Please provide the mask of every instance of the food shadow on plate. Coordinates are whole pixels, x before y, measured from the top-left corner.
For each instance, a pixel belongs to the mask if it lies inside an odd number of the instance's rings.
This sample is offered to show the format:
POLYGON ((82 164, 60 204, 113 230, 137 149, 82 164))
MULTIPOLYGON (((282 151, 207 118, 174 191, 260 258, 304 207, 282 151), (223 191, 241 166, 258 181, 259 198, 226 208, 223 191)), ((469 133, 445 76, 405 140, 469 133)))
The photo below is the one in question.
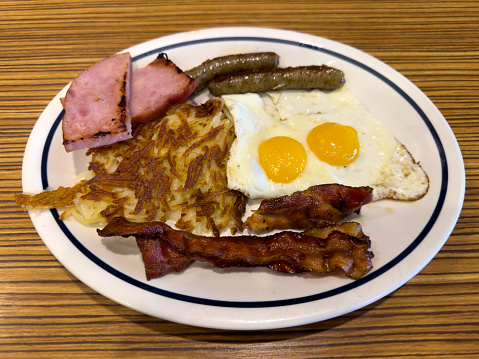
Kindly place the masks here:
POLYGON ((302 279, 312 280, 316 280, 319 278, 328 277, 332 277, 347 281, 354 281, 351 279, 346 277, 344 273, 339 269, 335 271, 330 273, 310 272, 303 272, 295 273, 291 274, 278 271, 263 266, 251 267, 236 267, 220 268, 216 267, 215 268, 213 264, 202 262, 197 261, 184 270, 187 270, 194 267, 211 270, 216 274, 224 275, 233 274, 243 274, 260 273, 279 278, 284 277, 296 276, 302 279))
POLYGON ((116 237, 109 237, 101 238, 102 245, 115 254, 122 255, 136 255, 134 256, 140 255, 140 251, 138 247, 134 238, 123 238, 118 236, 116 237))

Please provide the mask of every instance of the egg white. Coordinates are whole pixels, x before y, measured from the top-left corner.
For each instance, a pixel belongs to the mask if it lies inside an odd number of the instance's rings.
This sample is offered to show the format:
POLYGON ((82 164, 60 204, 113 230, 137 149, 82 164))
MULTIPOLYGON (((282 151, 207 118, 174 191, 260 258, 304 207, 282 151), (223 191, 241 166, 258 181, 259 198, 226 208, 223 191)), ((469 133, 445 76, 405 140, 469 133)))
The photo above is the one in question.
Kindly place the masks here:
POLYGON ((424 194, 424 185, 427 181, 427 177, 411 157, 407 158, 403 152, 399 152, 401 147, 387 127, 383 123, 372 116, 365 105, 361 103, 347 87, 343 85, 341 89, 329 92, 319 91, 275 91, 260 95, 256 94, 224 95, 225 105, 235 124, 236 138, 232 146, 227 166, 228 187, 242 192, 252 199, 272 198, 302 190, 314 185, 329 183, 338 183, 351 186, 369 186, 378 188, 375 194, 375 199, 392 198, 398 193, 402 194, 399 199, 409 199, 410 194, 401 193, 403 187, 424 194), (289 136, 302 143, 307 153, 307 164, 301 175, 290 183, 275 183, 267 177, 258 161, 258 147, 264 140, 276 136, 289 136), (308 133, 315 127, 325 122, 333 122, 356 128, 360 146, 359 155, 353 163, 345 166, 332 166, 319 160, 308 147, 307 140, 308 133), (416 173, 413 177, 405 176, 404 170, 407 166, 408 171, 416 173), (409 184, 403 185, 397 181, 409 179, 409 184), (422 183, 422 187, 417 189, 416 182, 422 183), (402 162, 394 166, 394 162, 402 162))

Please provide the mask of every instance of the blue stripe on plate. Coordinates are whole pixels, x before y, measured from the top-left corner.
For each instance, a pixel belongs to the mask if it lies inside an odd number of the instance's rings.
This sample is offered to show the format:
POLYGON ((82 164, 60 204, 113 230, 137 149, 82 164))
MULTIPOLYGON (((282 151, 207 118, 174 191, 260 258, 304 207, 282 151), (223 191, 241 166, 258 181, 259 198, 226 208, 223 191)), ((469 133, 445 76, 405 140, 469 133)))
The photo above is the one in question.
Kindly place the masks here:
MULTIPOLYGON (((323 299, 343 293, 358 287, 382 275, 406 258, 424 239, 434 225, 443 207, 446 195, 448 183, 448 166, 444 148, 434 127, 424 112, 402 89, 386 77, 364 64, 345 55, 309 44, 280 39, 248 37, 227 37, 223 38, 212 38, 178 43, 151 50, 134 57, 133 62, 146 57, 177 48, 216 42, 249 41, 277 43, 291 46, 308 48, 315 51, 325 53, 350 63, 368 72, 382 81, 392 88, 410 104, 422 119, 428 128, 436 144, 441 161, 442 181, 437 204, 429 220, 417 238, 401 253, 385 265, 364 277, 340 287, 327 291, 307 296, 281 300, 265 301, 226 301, 209 299, 185 295, 161 289, 139 281, 121 272, 107 264, 88 250, 82 244, 59 218, 59 212, 55 209, 50 210, 52 215, 67 238, 89 259, 105 271, 126 282, 143 290, 165 297, 186 302, 219 307, 252 308, 276 307, 299 304, 323 299)), ((48 179, 47 166, 50 148, 55 133, 63 118, 64 112, 62 110, 53 124, 45 142, 42 155, 41 172, 42 184, 45 190, 48 186, 48 179)))

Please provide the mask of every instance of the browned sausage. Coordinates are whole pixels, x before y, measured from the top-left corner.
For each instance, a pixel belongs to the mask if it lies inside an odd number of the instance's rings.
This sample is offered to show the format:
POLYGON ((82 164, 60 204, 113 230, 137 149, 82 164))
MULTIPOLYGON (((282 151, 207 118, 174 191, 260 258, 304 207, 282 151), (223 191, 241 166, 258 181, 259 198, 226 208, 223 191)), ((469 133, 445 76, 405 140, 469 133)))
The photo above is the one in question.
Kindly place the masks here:
POLYGON ((217 76, 238 72, 250 70, 267 69, 277 67, 279 62, 279 55, 272 52, 257 52, 259 53, 254 53, 231 55, 211 59, 204 62, 200 65, 192 69, 184 72, 193 78, 198 82, 198 86, 195 91, 196 92, 200 91, 207 86, 208 83, 217 76))
POLYGON ((319 66, 307 66, 293 67, 241 72, 217 77, 207 85, 210 91, 214 96, 219 96, 225 94, 236 94, 252 92, 260 92, 273 90, 296 89, 312 89, 333 90, 339 88, 344 84, 345 80, 343 72, 339 70, 325 65, 319 66))

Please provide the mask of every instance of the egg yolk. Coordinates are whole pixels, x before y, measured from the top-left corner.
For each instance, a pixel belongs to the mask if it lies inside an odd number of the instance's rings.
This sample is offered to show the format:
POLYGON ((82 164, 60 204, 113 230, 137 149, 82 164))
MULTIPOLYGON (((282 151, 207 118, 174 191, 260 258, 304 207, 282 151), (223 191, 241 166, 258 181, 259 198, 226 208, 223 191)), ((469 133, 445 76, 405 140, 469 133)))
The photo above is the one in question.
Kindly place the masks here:
POLYGON ((258 148, 259 162, 269 179, 276 183, 289 183, 298 177, 303 171, 306 164, 307 158, 306 152, 302 144, 298 141, 292 138, 285 136, 278 136, 266 140, 260 144, 258 148))
POLYGON ((350 164, 356 159, 359 154, 359 143, 357 131, 352 127, 331 122, 327 122, 317 126, 310 131, 307 138, 308 145, 312 152, 322 161, 335 166, 342 166, 350 164))

